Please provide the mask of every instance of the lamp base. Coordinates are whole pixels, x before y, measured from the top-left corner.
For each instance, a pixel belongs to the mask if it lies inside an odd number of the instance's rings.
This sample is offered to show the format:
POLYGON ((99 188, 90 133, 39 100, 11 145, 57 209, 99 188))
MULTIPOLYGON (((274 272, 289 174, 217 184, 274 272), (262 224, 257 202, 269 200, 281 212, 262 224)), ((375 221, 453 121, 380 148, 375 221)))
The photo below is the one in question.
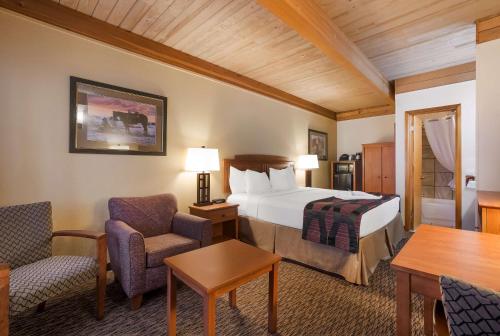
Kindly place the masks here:
POLYGON ((210 199, 210 173, 198 173, 197 176, 197 202, 194 204, 200 206, 207 205, 211 204, 210 199))
POLYGON ((307 187, 311 187, 312 183, 312 171, 310 170, 306 170, 305 173, 305 186, 307 187))

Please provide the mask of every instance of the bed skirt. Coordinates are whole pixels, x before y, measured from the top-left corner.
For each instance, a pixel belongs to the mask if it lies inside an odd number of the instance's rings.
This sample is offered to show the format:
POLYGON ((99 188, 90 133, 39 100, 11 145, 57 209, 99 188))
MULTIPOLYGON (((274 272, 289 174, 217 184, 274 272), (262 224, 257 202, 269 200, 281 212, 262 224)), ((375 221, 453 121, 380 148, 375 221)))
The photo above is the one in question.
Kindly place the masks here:
POLYGON ((358 253, 350 253, 334 247, 315 243, 302 239, 302 230, 259 220, 252 217, 240 216, 240 226, 239 235, 241 240, 266 250, 273 251, 284 258, 292 260, 309 266, 340 275, 350 282, 355 284, 368 285, 370 277, 374 272, 380 260, 389 258, 391 253, 388 246, 387 241, 393 249, 403 237, 403 229, 401 216, 399 212, 394 219, 384 227, 360 239, 358 253))

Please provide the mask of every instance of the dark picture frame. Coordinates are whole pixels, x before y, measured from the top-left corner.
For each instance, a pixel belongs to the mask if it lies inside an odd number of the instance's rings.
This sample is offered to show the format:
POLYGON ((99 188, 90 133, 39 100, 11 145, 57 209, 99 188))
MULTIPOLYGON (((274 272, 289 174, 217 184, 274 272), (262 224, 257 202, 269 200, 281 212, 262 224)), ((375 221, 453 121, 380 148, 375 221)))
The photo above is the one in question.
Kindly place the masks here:
POLYGON ((308 154, 316 154, 319 160, 324 161, 328 161, 328 134, 324 132, 308 129, 308 154))
POLYGON ((167 152, 167 97, 157 95, 77 77, 70 76, 70 84, 69 153, 145 155, 165 156, 167 152))

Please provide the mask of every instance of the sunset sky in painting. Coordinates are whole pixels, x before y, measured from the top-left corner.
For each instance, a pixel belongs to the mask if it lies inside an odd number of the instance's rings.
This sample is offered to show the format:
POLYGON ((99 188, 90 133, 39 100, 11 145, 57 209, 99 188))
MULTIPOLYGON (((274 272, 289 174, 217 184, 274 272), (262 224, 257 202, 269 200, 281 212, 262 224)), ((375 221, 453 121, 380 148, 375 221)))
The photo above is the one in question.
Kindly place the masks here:
POLYGON ((156 122, 156 106, 118 98, 114 98, 91 94, 87 94, 88 113, 91 115, 96 115, 102 117, 110 117, 113 115, 113 111, 128 112, 136 112, 141 113, 147 116, 149 122, 156 122))

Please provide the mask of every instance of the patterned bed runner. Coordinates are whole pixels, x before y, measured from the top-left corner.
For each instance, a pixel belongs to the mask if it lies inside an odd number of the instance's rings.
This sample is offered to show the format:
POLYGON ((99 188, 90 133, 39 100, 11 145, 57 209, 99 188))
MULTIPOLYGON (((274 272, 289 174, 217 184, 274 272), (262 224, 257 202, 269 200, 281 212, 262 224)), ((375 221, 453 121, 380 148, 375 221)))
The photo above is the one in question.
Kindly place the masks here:
POLYGON ((376 207, 397 197, 396 195, 384 195, 379 199, 370 199, 344 200, 334 197, 317 200, 308 203, 304 209, 304 215, 302 235, 303 239, 318 243, 332 246, 353 253, 357 253, 359 249, 360 224, 363 214, 376 207))

